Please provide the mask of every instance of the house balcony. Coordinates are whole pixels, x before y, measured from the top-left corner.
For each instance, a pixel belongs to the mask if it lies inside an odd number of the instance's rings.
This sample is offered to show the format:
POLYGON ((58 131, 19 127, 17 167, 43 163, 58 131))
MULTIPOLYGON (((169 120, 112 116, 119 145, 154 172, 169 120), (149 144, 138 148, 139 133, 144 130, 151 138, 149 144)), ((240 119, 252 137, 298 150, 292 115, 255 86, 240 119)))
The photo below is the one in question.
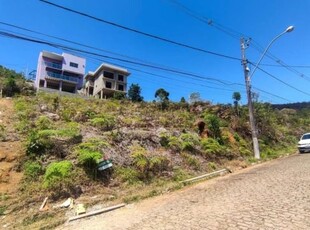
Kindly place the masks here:
POLYGON ((51 72, 47 71, 46 73, 47 73, 46 79, 56 80, 58 81, 62 81, 70 83, 77 84, 79 81, 79 79, 75 77, 66 76, 64 75, 51 72))
POLYGON ((51 62, 47 61, 45 61, 44 64, 48 67, 61 70, 62 69, 62 65, 58 63, 51 62))

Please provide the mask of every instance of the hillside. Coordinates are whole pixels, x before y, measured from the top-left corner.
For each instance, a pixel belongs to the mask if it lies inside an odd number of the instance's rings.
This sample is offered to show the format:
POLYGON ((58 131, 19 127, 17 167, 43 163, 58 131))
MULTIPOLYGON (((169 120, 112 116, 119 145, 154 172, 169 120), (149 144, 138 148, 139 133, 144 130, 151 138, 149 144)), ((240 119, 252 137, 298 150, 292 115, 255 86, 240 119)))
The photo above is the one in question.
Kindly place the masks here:
MULTIPOLYGON (((169 103, 164 107, 158 102, 142 102, 136 103, 126 100, 103 100, 75 98, 43 93, 36 96, 24 96, 13 99, 15 113, 10 117, 15 133, 24 144, 24 151, 12 171, 20 171, 24 174, 16 194, 8 190, 1 193, 1 214, 6 218, 1 220, 1 224, 17 228, 34 229, 41 227, 52 228, 67 219, 64 214, 65 210, 54 209, 51 207, 71 196, 78 203, 83 203, 89 207, 100 204, 106 206, 120 202, 130 202, 182 188, 178 181, 226 167, 237 170, 256 162, 251 153, 251 140, 246 107, 237 110, 233 107, 199 102, 191 105, 184 103, 169 103), (98 162, 104 159, 110 159, 113 164, 112 168, 102 171, 97 170, 98 162), (49 197, 48 210, 39 213, 38 209, 45 197, 49 197)), ((274 110, 269 104, 255 104, 262 160, 272 159, 282 155, 296 152, 297 139, 310 125, 309 110, 298 111, 294 110, 274 110)), ((5 126, 0 136, 6 137, 5 126)), ((71 211, 67 215, 74 215, 71 211)))

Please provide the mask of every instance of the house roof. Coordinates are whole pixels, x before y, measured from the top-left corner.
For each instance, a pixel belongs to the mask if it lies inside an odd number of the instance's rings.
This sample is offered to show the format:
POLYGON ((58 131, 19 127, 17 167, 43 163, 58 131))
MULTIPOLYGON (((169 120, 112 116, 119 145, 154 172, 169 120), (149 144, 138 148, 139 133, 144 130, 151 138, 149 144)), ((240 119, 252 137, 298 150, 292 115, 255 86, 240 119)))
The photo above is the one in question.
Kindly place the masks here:
POLYGON ((89 71, 85 76, 85 78, 88 78, 96 75, 97 74, 102 70, 109 70, 111 71, 120 73, 126 76, 130 75, 130 73, 127 69, 123 68, 113 65, 105 63, 101 64, 93 73, 93 71, 89 71))
POLYGON ((46 51, 42 51, 42 56, 47 57, 52 59, 61 61, 63 60, 63 56, 58 54, 46 51))

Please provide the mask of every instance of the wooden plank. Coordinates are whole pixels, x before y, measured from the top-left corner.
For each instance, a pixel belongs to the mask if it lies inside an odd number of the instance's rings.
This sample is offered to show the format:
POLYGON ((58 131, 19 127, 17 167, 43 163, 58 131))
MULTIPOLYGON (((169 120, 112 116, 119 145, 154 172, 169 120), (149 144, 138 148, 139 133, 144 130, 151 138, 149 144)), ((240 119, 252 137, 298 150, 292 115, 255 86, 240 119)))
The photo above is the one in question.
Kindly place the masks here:
POLYGON ((229 170, 227 169, 221 169, 223 170, 219 170, 208 174, 206 174, 199 176, 189 179, 182 181, 180 182, 182 183, 186 183, 195 181, 207 178, 209 177, 218 175, 218 174, 227 172, 228 174, 229 170))
POLYGON ((46 197, 42 203, 39 210, 42 211, 45 206, 48 199, 48 197, 46 197))
POLYGON ((98 210, 88 213, 84 214, 74 217, 69 218, 69 222, 75 220, 87 217, 96 215, 107 212, 120 208, 125 206, 127 204, 122 203, 122 204, 117 205, 102 209, 98 210))

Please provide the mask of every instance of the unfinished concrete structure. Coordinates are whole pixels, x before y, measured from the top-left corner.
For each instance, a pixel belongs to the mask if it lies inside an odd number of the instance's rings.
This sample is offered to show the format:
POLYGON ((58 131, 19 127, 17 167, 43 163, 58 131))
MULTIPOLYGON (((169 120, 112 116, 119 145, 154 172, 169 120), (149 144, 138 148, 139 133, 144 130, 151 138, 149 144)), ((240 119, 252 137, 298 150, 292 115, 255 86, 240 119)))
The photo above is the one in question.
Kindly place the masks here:
POLYGON ((85 95, 89 96, 93 96, 102 99, 106 98, 113 97, 114 93, 118 92, 121 93, 126 94, 127 90, 127 78, 130 74, 126 69, 116 66, 104 63, 99 66, 95 72, 88 72, 85 76, 85 80, 84 91, 85 95))

